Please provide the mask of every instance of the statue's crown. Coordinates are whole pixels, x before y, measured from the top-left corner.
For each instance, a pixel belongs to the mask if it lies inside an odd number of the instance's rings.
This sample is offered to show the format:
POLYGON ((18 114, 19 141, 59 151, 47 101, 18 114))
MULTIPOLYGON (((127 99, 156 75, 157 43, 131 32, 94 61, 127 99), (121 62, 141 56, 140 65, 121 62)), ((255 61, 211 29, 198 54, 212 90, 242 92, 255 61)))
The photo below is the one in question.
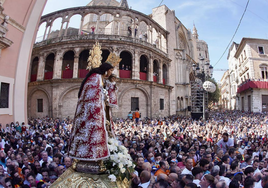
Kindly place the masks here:
POLYGON ((93 46, 92 51, 91 49, 89 53, 88 64, 87 69, 91 70, 90 69, 99 67, 101 65, 102 55, 101 57, 102 52, 100 44, 97 41, 93 46))
POLYGON ((109 63, 114 67, 118 65, 122 59, 114 53, 110 53, 106 61, 108 63, 109 63))
MULTIPOLYGON (((97 41, 93 46, 92 51, 91 49, 89 53, 88 64, 87 69, 91 70, 90 69, 99 67, 101 65, 102 55, 101 57, 102 52, 100 44, 97 41)), ((118 65, 122 59, 114 53, 110 53, 106 61, 106 63, 108 63, 112 65, 114 67, 118 65)))

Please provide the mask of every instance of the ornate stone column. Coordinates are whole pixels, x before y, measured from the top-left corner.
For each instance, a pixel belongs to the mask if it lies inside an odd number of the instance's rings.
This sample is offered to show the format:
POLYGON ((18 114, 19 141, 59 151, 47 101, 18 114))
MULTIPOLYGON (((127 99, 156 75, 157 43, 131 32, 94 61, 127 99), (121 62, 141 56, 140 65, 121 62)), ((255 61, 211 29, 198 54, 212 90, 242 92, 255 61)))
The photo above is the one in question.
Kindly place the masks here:
POLYGON ((151 25, 150 28, 150 43, 153 44, 153 30, 151 25))
POLYGON ((122 34, 121 33, 120 31, 121 23, 122 22, 118 21, 118 35, 122 34))
POLYGON ((83 24, 84 20, 84 16, 82 16, 81 19, 79 31, 78 35, 81 35, 83 24))
POLYGON ((139 53, 137 50, 133 53, 135 53, 133 62, 132 71, 132 79, 138 79, 138 80, 140 79, 139 72, 140 67, 139 58, 139 53))
POLYGON ((44 75, 45 65, 44 56, 45 55, 41 56, 40 55, 38 64, 37 77, 37 81, 41 81, 44 80, 44 75))
POLYGON ((61 79, 62 71, 62 63, 63 59, 62 55, 63 55, 61 50, 60 50, 56 52, 56 55, 54 63, 54 68, 53 79, 61 79))
POLYGON ((52 113, 51 111, 53 118, 59 117, 59 84, 55 83, 53 84, 52 85, 52 98, 51 96, 52 100, 52 113))
POLYGON ((96 26, 96 30, 95 33, 98 34, 99 34, 99 27, 100 15, 98 15, 97 20, 96 26))
POLYGON ((62 22, 60 30, 58 36, 59 38, 62 34, 63 28, 63 26, 65 22, 62 20, 62 22))
POLYGON ((111 31, 111 35, 114 35, 115 33, 114 29, 115 31, 115 20, 113 20, 112 23, 111 31))
POLYGON ((158 73, 159 71, 158 80, 159 78, 158 83, 163 84, 163 64, 161 60, 159 63, 159 69, 158 73))
MULTIPOLYGON (((119 64, 115 67, 114 68, 113 74, 115 74, 119 79, 119 64)), ((117 48, 114 48, 114 50, 110 50, 118 56, 120 56, 120 54, 117 48)))
POLYGON ((48 29, 48 24, 47 22, 46 27, 43 37, 43 39, 44 41, 46 37, 47 27, 48 29))
POLYGON ((158 37, 159 35, 159 49, 162 50, 162 36, 160 32, 159 31, 158 37))
POLYGON ((64 36, 67 36, 67 32, 70 19, 69 21, 69 19, 65 22, 67 22, 65 30, 64 36))
POLYGON ((79 70, 78 69, 79 55, 75 55, 74 58, 73 74, 73 78, 78 78, 78 72, 79 70))
POLYGON ((47 39, 49 39, 49 35, 50 36, 53 23, 54 22, 50 22, 49 26, 50 24, 50 27, 48 33, 47 39))
POLYGON ((132 35, 133 39, 135 36, 135 32, 136 24, 136 20, 134 16, 134 20, 133 18, 134 22, 133 26, 134 24, 134 26, 132 30, 132 35))
POLYGON ((149 68, 147 73, 148 75, 148 81, 153 81, 153 62, 152 55, 150 55, 149 60, 149 68))

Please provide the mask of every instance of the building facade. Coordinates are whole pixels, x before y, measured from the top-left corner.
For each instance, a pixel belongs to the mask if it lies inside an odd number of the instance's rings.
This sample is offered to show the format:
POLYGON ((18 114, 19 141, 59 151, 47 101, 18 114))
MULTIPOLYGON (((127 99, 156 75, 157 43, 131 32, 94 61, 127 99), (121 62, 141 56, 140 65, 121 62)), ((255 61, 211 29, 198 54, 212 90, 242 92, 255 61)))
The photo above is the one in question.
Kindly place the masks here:
POLYGON ((221 102, 220 102, 222 106, 221 105, 222 109, 230 109, 230 77, 229 70, 228 70, 226 71, 225 71, 221 80, 220 90, 221 94, 221 102))
MULTIPOLYGON (((66 9, 51 13, 42 17, 39 26, 44 28, 42 36, 37 38, 37 41, 33 48, 28 87, 28 111, 29 117, 41 117, 46 116, 64 118, 74 116, 77 100, 77 94, 81 83, 88 71, 86 70, 89 51, 97 40, 102 47, 103 62, 107 59, 109 53, 113 52, 123 59, 114 71, 118 77, 117 82, 118 90, 118 109, 113 109, 113 117, 126 118, 129 112, 139 108, 142 117, 162 117, 175 114, 189 115, 191 103, 191 93, 190 80, 194 80, 192 64, 209 63, 208 47, 206 43, 198 39, 198 34, 195 26, 193 33, 184 26, 170 9, 164 5, 153 9, 152 14, 147 15, 129 8, 126 0, 118 1, 93 0, 86 6, 66 9), (69 27, 75 15, 79 21, 79 27, 69 27), (57 28, 55 23, 60 23, 57 28)), ((209 70, 207 66, 204 66, 204 71, 209 70)))
POLYGON ((47 0, 29 0, 17 1, 1 0, 0 3, 0 55, 0 122, 3 126, 4 124, 17 121, 22 122, 22 121, 27 122, 27 99, 28 79, 32 48, 33 44, 34 44, 36 32, 41 15, 47 0))
POLYGON ((268 58, 267 54, 268 50, 268 40, 264 39, 243 38, 239 44, 233 43, 229 51, 229 55, 228 55, 230 82, 231 83, 230 92, 231 94, 229 104, 231 109, 235 109, 244 111, 259 112, 263 112, 268 111, 268 89, 267 74, 268 58))

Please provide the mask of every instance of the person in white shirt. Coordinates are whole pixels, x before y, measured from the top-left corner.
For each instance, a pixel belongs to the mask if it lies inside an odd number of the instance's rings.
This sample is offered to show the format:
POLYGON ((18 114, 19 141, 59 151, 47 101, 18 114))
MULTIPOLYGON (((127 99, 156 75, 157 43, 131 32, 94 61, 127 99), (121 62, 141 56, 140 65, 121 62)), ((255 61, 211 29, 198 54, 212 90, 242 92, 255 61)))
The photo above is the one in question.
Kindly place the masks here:
POLYGON ((186 166, 182 172, 181 174, 184 175, 188 174, 192 175, 192 171, 191 171, 193 167, 193 159, 189 157, 185 160, 186 165, 185 163, 186 166))
POLYGON ((252 167, 254 168, 254 174, 252 175, 258 174, 256 173, 261 173, 261 171, 259 169, 259 160, 254 160, 253 163, 252 167))
POLYGON ((225 154, 227 152, 229 148, 234 146, 234 141, 231 137, 230 139, 228 133, 224 132, 226 133, 223 133, 222 138, 223 139, 219 140, 215 148, 218 149, 222 149, 225 154))
POLYGON ((231 181, 229 178, 225 177, 226 175, 226 166, 222 165, 220 167, 219 177, 221 178, 218 180, 222 180, 225 181, 226 184, 229 188, 229 185, 231 181))
POLYGON ((149 171, 145 170, 143 170, 140 175, 140 184, 137 186, 144 188, 148 188, 149 184, 150 186, 151 173, 149 171))
POLYGON ((49 157, 47 152, 45 151, 44 150, 41 154, 42 158, 42 160, 40 160, 40 166, 42 166, 43 162, 47 162, 49 166, 49 164, 53 161, 53 159, 49 157))
POLYGON ((47 145, 47 140, 43 140, 42 142, 42 146, 46 149, 45 150, 49 147, 52 148, 48 143, 47 145))
POLYGON ((194 183, 198 186, 196 187, 200 187, 200 183, 201 179, 202 178, 204 173, 202 168, 198 167, 195 167, 192 169, 192 173, 194 177, 193 183, 194 183))

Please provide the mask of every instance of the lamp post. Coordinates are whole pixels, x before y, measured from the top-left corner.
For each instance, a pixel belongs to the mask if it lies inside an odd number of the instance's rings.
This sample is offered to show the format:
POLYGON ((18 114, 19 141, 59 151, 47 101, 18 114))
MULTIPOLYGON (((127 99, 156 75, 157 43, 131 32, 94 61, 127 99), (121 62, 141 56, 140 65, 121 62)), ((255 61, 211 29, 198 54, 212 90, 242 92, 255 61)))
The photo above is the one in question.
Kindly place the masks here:
MULTIPOLYGON (((198 64, 193 64, 193 70, 196 80, 196 82, 200 82, 199 85, 202 84, 202 94, 203 92, 202 103, 203 108, 202 110, 203 118, 205 121, 206 117, 206 102, 205 104, 206 96, 208 91, 207 88, 204 87, 204 84, 208 78, 212 77, 213 70, 213 66, 211 66, 208 62, 204 64, 206 65, 204 67, 203 62, 204 58, 200 58, 200 59, 202 62, 202 71, 200 71, 200 68, 198 64)), ((201 114, 201 111, 200 112, 201 114)))

